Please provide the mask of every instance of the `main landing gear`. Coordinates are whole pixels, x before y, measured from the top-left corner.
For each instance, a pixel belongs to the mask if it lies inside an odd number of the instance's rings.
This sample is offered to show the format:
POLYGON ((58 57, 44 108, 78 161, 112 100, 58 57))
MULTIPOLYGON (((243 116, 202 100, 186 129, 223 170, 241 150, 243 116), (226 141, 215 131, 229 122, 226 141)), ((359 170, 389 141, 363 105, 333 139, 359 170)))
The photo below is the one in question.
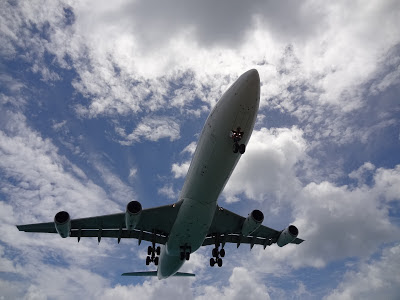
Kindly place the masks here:
POLYGON ((220 250, 219 251, 219 246, 216 246, 212 251, 212 258, 210 258, 210 266, 212 267, 216 264, 220 267, 222 267, 223 263, 222 258, 220 258, 225 256, 225 251, 223 248, 220 250))
POLYGON ((191 248, 192 247, 184 245, 186 246, 181 246, 180 259, 181 260, 187 260, 187 262, 190 258, 191 248))
POLYGON ((238 128, 235 130, 231 130, 230 136, 233 140, 234 141, 233 148, 233 152, 236 153, 244 154, 246 149, 246 145, 244 144, 239 144, 239 141, 242 139, 244 132, 242 132, 240 127, 236 127, 238 128))
POLYGON ((155 243, 153 241, 152 246, 148 246, 148 250, 147 252, 148 256, 146 258, 146 265, 149 265, 152 261, 157 266, 159 262, 159 256, 161 251, 160 246, 155 247, 155 243))

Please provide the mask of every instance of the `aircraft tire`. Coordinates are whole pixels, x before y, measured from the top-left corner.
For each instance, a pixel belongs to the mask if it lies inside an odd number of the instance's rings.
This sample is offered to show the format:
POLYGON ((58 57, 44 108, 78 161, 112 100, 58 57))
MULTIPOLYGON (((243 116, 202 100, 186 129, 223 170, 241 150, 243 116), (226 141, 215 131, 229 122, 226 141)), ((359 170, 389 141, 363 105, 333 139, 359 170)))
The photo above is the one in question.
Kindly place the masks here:
POLYGON ((215 262, 214 258, 210 258, 210 265, 212 268, 215 264, 215 262))
POLYGON ((239 149, 240 154, 244 154, 246 149, 246 148, 245 144, 242 144, 240 145, 238 151, 239 149))
POLYGON ((182 252, 180 254, 180 260, 184 260, 185 258, 185 254, 186 253, 182 252))
POLYGON ((213 248, 212 251, 212 256, 214 257, 218 257, 218 249, 217 248, 213 248))
POLYGON ((151 255, 153 250, 152 246, 148 246, 148 252, 147 250, 148 255, 151 255))
POLYGON ((148 255, 146 258, 146 265, 149 265, 151 260, 151 259, 148 255))
POLYGON ((237 153, 239 150, 239 145, 236 143, 234 143, 233 146, 233 153, 237 153))
POLYGON ((221 267, 222 267, 223 263, 222 259, 220 257, 217 262, 218 266, 221 267))
POLYGON ((224 257, 225 255, 225 250, 222 248, 219 253, 221 257, 224 257))
POLYGON ((160 255, 161 249, 159 245, 156 249, 157 256, 158 255, 160 255))
POLYGON ((186 252, 185 255, 186 260, 188 261, 190 258, 190 252, 186 252))
POLYGON ((159 257, 155 257, 154 260, 154 264, 157 266, 159 262, 159 257))

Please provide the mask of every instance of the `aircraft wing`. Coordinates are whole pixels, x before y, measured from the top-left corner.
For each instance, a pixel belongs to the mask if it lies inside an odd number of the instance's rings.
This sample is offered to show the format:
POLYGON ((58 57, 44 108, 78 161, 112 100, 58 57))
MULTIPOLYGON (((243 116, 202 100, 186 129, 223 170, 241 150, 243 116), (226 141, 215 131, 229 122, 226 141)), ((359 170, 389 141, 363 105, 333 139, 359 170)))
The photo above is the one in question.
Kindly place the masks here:
MULTIPOLYGON (((125 224, 125 213, 121 213, 85 218, 75 219, 71 219, 71 227, 70 236, 73 237, 97 237, 100 242, 101 237, 110 238, 117 238, 119 243, 121 238, 134 238, 139 240, 139 244, 143 240, 153 242, 160 244, 165 244, 170 231, 173 225, 180 207, 180 203, 170 205, 162 206, 143 210, 138 223, 134 230, 127 230, 125 224)), ((20 231, 31 232, 57 233, 54 222, 42 223, 23 225, 16 225, 20 231)))
MULTIPOLYGON (((238 247, 241 244, 250 244, 251 248, 255 245, 263 245, 265 247, 277 242, 277 240, 282 231, 275 230, 266 226, 262 225, 248 236, 241 236, 241 229, 246 218, 241 216, 221 207, 217 207, 212 224, 209 230, 209 232, 202 245, 204 246, 211 245, 218 243, 236 243, 238 247)), ((297 238, 290 243, 295 244, 301 244, 304 240, 297 238)))

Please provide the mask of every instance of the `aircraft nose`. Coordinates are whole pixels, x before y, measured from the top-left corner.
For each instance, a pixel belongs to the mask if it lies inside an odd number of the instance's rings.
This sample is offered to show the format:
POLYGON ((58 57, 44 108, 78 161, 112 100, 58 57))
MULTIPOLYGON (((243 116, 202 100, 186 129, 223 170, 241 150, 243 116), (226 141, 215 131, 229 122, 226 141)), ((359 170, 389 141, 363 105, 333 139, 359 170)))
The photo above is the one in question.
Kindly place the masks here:
POLYGON ((242 87, 243 91, 246 96, 244 99, 246 104, 250 106, 252 106, 255 102, 259 104, 260 86, 260 77, 258 71, 255 69, 251 69, 243 74, 242 77, 242 87))
POLYGON ((256 69, 252 69, 248 71, 244 74, 246 80, 250 85, 254 84, 258 84, 260 83, 260 79, 258 71, 256 69))

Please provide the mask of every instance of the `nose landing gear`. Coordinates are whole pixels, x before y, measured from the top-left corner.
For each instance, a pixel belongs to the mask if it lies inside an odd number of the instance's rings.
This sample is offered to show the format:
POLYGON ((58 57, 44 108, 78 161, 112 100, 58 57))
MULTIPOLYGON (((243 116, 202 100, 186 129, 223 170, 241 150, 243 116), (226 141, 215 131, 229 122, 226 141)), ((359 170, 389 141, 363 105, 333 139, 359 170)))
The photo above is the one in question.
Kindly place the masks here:
POLYGON ((235 130, 231 130, 230 135, 234 142, 233 147, 233 152, 235 153, 239 152, 240 154, 244 154, 246 149, 246 148, 245 144, 239 144, 239 141, 242 139, 244 132, 242 132, 240 127, 236 127, 238 128, 235 130))
POLYGON ((240 154, 244 154, 246 149, 246 148, 245 144, 240 144, 239 146, 238 142, 235 142, 233 145, 233 153, 237 153, 239 152, 240 154))

